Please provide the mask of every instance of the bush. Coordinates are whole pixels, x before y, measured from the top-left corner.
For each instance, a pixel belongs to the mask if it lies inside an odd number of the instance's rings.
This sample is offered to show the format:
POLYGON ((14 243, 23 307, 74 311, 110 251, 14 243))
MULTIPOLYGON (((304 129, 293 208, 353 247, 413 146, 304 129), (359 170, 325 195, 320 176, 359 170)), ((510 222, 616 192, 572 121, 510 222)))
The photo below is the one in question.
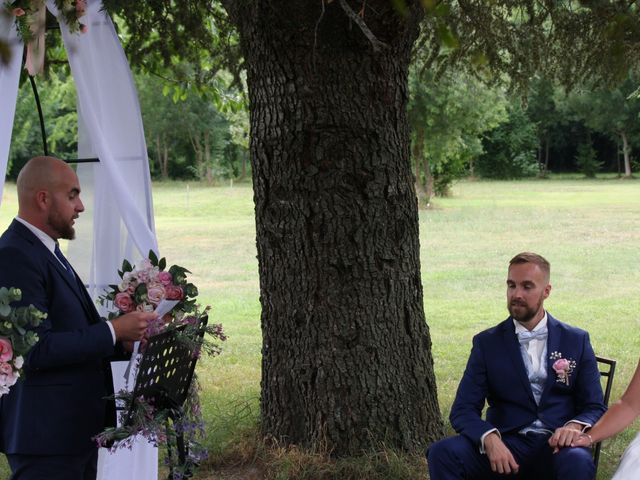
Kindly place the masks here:
POLYGON ((485 153, 478 158, 475 167, 478 175, 488 178, 509 179, 534 176, 540 171, 536 158, 536 150, 538 143, 535 124, 530 121, 520 105, 513 103, 509 109, 509 120, 489 132, 483 143, 485 153))
POLYGON ((597 154, 595 150, 592 146, 591 142, 585 142, 578 146, 575 159, 580 171, 588 178, 594 178, 602 166, 602 162, 597 159, 597 154))

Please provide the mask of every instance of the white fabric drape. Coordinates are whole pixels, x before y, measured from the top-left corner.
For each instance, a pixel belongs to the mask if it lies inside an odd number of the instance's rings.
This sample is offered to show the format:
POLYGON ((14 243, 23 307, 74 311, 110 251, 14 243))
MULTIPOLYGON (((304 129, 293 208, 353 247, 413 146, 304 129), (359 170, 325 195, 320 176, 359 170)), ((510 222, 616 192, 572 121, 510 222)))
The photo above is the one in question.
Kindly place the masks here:
MULTIPOLYGON (((87 218, 93 218, 92 255, 90 262, 82 261, 89 249, 83 250, 78 242, 71 242, 68 254, 73 264, 88 264, 88 271, 80 272, 93 294, 110 284, 118 283, 117 269, 125 257, 133 262, 147 256, 149 250, 158 251, 154 228, 148 160, 138 100, 130 70, 111 20, 102 9, 101 0, 88 0, 86 13, 80 20, 89 28, 86 34, 70 34, 64 21, 59 22, 78 96, 79 126, 79 156, 83 158, 97 156, 100 163, 79 165, 78 171, 82 186, 93 185, 93 215, 83 215, 87 218)), ((54 2, 49 0, 48 8, 57 16, 54 2)))
POLYGON ((0 15, 0 39, 10 46, 11 58, 8 65, 4 65, 0 64, 0 177, 2 180, 0 183, 0 203, 1 203, 10 147, 10 142, 12 133, 18 90, 19 77, 24 45, 18 37, 13 16, 0 15))

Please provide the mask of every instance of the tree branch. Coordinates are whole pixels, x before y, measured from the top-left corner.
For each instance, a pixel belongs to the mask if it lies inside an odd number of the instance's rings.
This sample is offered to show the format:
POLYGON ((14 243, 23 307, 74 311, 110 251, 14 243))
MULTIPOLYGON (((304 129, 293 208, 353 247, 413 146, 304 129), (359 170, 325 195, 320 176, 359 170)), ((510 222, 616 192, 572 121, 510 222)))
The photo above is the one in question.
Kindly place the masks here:
POLYGON ((356 24, 371 43, 373 48, 374 52, 378 52, 383 49, 390 48, 387 44, 378 40, 368 27, 361 17, 356 14, 347 3, 346 0, 339 0, 340 5, 350 19, 356 24))

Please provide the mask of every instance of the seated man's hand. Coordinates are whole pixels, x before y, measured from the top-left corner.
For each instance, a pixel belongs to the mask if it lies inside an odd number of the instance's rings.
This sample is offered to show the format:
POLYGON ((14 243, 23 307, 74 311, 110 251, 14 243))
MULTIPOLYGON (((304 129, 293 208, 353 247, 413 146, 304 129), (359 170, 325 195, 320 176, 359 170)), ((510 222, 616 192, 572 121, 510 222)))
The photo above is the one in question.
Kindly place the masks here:
POLYGON ((110 320, 116 336, 116 340, 121 341, 138 341, 142 339, 146 331, 149 322, 157 316, 154 312, 143 312, 135 311, 110 320))
POLYGON ((519 471, 519 466, 510 451, 497 433, 492 433, 487 435, 484 441, 484 447, 491 466, 492 471, 501 474, 515 474, 519 471))
POLYGON ((583 425, 570 422, 566 425, 557 429, 556 430, 549 440, 549 445, 554 449, 554 453, 558 452, 562 448, 571 446, 577 442, 582 432, 583 425))

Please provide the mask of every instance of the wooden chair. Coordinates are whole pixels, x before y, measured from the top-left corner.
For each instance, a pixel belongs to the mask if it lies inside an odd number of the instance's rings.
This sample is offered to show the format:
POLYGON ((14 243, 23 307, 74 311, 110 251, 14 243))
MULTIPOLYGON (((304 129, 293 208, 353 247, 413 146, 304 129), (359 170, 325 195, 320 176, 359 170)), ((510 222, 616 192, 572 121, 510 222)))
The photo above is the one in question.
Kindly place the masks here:
MULTIPOLYGON (((604 404, 608 406, 616 367, 616 361, 602 357, 596 356, 599 371, 601 376, 604 380, 604 404)), ((601 449, 601 442, 597 442, 594 446, 593 453, 594 463, 597 471, 601 449)))

